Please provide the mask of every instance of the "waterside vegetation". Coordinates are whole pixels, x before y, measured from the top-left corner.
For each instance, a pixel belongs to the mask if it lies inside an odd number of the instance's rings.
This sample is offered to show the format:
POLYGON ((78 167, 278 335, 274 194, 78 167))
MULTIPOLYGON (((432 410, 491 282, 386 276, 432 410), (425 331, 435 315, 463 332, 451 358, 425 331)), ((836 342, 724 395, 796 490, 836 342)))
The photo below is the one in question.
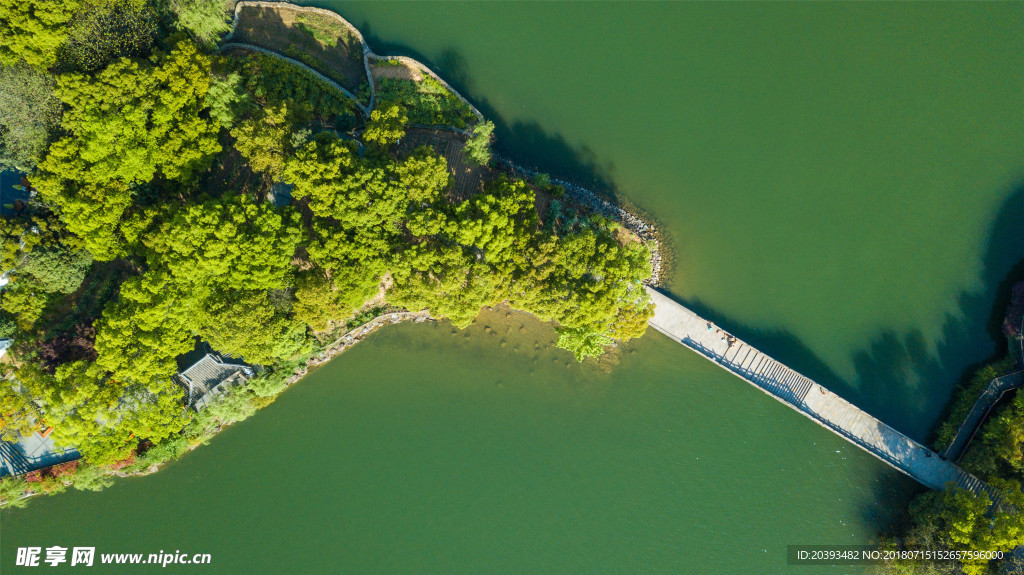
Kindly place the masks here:
MULTIPOLYGON (((559 345, 582 360, 644 333, 652 305, 642 283, 652 275, 650 246, 631 237, 618 223, 578 207, 573 227, 542 222, 536 198, 557 192, 547 181, 527 182, 489 164, 490 127, 485 123, 465 146, 483 173, 469 197, 453 199, 450 193, 460 169, 430 145, 408 150, 399 144, 418 119, 462 128, 477 118, 460 99, 421 90, 382 90, 368 119, 355 104, 311 73, 272 56, 236 48, 218 52, 214 43, 224 28, 214 0, 29 2, 0 6, 0 100, 17 103, 0 121, 0 162, 28 173, 35 196, 0 220, 0 252, 6 285, 0 293, 0 337, 13 339, 0 387, 0 432, 7 441, 46 427, 57 445, 77 447, 83 459, 0 482, 0 498, 6 506, 23 504, 22 495, 104 487, 112 475, 142 472, 200 445, 219 430, 267 405, 337 334, 368 313, 406 309, 468 327, 483 307, 505 304, 556 325, 559 345), (181 387, 172 382, 178 359, 199 341, 260 367, 262 373, 199 412, 186 408, 181 387)), ((319 45, 331 45, 333 28, 299 18, 295 23, 319 45)), ((334 46, 351 46, 351 38, 339 36, 334 46)))

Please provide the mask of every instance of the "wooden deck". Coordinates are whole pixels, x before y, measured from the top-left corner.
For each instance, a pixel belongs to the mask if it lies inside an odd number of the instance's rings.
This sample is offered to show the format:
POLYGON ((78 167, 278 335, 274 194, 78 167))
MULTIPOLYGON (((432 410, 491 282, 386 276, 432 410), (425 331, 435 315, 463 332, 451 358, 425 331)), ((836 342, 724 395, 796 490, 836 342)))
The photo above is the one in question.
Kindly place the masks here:
POLYGON ((775 360, 738 338, 729 344, 730 334, 655 290, 647 288, 655 305, 655 312, 648 324, 676 341, 688 347, 815 422, 871 454, 901 472, 932 489, 943 489, 949 481, 976 493, 987 492, 994 501, 997 497, 994 490, 956 465, 882 422, 820 385, 775 360))

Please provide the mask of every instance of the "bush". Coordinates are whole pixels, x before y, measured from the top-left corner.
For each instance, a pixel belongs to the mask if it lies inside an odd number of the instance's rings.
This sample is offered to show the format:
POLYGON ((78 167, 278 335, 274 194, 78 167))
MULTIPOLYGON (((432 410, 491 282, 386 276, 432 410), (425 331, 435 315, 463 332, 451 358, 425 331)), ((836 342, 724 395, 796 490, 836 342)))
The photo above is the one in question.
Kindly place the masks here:
POLYGON ((559 328, 557 346, 573 353, 578 362, 588 357, 599 357, 603 352, 605 347, 613 343, 612 338, 603 333, 589 331, 584 329, 570 328, 559 328))
POLYGON ((13 337, 17 331, 17 325, 12 316, 5 312, 0 312, 0 339, 8 339, 13 337))
POLYGON ((351 114, 353 106, 350 100, 307 71, 264 54, 250 54, 240 57, 233 57, 228 61, 232 71, 237 72, 244 80, 244 87, 262 108, 287 103, 296 123, 302 123, 316 115, 324 120, 343 114, 351 114))
POLYGON ((271 398, 276 396, 282 392, 287 386, 286 381, 291 372, 286 370, 276 370, 251 379, 247 383, 250 390, 259 398, 271 398))

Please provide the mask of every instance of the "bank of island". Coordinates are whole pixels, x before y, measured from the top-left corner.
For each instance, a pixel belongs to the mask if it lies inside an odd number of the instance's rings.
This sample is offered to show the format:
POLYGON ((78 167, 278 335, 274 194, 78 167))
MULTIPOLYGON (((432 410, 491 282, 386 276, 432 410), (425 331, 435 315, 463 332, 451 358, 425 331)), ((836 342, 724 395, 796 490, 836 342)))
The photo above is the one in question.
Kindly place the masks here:
MULTIPOLYGON (((220 1, 171 2, 153 6, 134 0, 52 3, 32 1, 0 7, 0 107, 0 163, 27 174, 23 198, 4 207, 0 335, 5 343, 2 427, 0 501, 21 506, 26 495, 105 487, 118 475, 150 472, 267 405, 286 387, 379 327, 402 321, 446 320, 467 327, 485 306, 521 310, 557 327, 559 345, 583 360, 643 334, 654 309, 646 288, 661 277, 661 257, 654 227, 586 190, 519 167, 491 153, 493 124, 437 74, 411 58, 374 55, 358 30, 333 12, 273 2, 238 2, 227 16, 220 1)), ((914 515, 929 526, 893 544, 961 550, 1011 549, 1022 541, 1020 488, 999 473, 969 465, 986 486, 967 474, 960 485, 924 496, 914 515), (989 494, 1004 502, 992 508, 989 494)), ((695 337, 683 342, 776 396, 827 392, 768 359, 716 330, 705 346, 695 337)), ((1016 405, 996 418, 1005 432, 982 432, 986 444, 1010 441, 1009 453, 1022 453, 1011 432, 1024 428, 1016 405)), ((965 561, 950 567, 983 573, 986 561, 965 561)), ((966 415, 966 422, 985 421, 985 404, 966 415)), ((913 572, 924 565, 895 563, 888 567, 913 572)), ((957 431, 950 445, 970 443, 957 431)), ((994 454, 985 463, 1004 470, 994 454)))
POLYGON ((228 20, 181 2, 154 8, 134 1, 23 4, 0 8, 0 92, 18 113, 4 119, 4 165, 26 173, 28 199, 10 203, 0 224, 3 246, 0 333, 7 347, 0 397, 3 407, 3 500, 17 505, 25 495, 104 486, 111 476, 147 472, 201 444, 223 427, 248 417, 314 366, 350 347, 373 329, 400 321, 447 320, 459 328, 470 325, 483 307, 506 306, 557 326, 559 344, 581 361, 643 334, 653 307, 644 285, 655 280, 660 263, 652 227, 585 190, 518 167, 491 154, 492 124, 442 79, 414 59, 373 55, 357 30, 332 12, 283 4, 240 2, 228 20))

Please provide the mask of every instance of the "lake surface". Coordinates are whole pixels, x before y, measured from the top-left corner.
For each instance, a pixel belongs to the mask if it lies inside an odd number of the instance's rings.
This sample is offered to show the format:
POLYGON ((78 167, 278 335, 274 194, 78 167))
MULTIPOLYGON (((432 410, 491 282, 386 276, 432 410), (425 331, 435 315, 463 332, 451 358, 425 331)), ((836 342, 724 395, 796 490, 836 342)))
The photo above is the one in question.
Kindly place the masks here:
MULTIPOLYGON (((499 151, 559 176, 598 184, 656 217, 677 260, 668 291, 754 344, 923 441, 964 370, 997 350, 988 322, 999 287, 1024 252, 1024 121, 1019 109, 1024 90, 1021 4, 457 3, 323 3, 362 28, 376 52, 413 55, 431 65, 498 123, 499 151)), ((869 542, 897 517, 914 485, 871 457, 655 332, 622 350, 615 365, 575 364, 562 352, 543 348, 551 333, 487 335, 479 324, 464 335, 443 324, 389 327, 309 377, 266 409, 155 476, 122 481, 103 493, 70 493, 2 514, 1 568, 11 565, 16 546, 95 545, 99 552, 208 551, 220 573, 780 573, 788 544, 869 542)), ((808 573, 857 573, 857 568, 804 569, 808 573)))

